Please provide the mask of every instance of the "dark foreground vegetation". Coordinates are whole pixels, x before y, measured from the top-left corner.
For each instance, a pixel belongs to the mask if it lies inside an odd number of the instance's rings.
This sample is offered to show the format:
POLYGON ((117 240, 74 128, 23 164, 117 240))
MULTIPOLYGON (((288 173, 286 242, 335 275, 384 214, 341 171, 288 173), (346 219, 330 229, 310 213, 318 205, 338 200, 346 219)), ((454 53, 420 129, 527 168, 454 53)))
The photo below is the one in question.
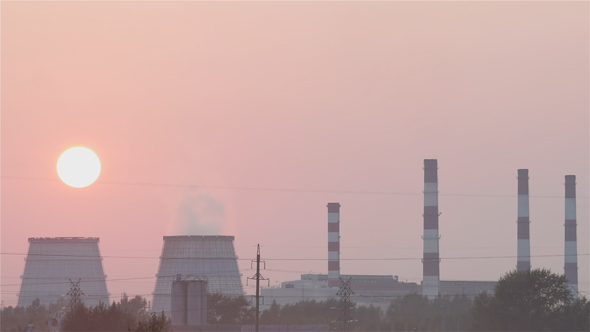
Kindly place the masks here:
MULTIPOLYGON (((493 294, 482 293, 473 300, 464 295, 438 297, 432 301, 416 293, 406 295, 393 299, 386 312, 377 307, 356 306, 351 310, 352 320, 349 330, 358 331, 569 331, 589 331, 590 308, 588 299, 584 297, 575 298, 567 286, 564 276, 542 269, 525 272, 509 272, 500 279, 493 294)), ((82 304, 75 305, 63 317, 61 328, 63 332, 76 331, 115 331, 158 332, 171 331, 170 320, 162 313, 148 313, 146 300, 138 296, 130 300, 125 298, 120 301, 88 308, 82 304)), ((328 324, 331 330, 339 330, 339 301, 335 299, 324 301, 304 301, 282 306, 272 302, 269 309, 261 311, 260 324, 328 324)), ((7 307, 2 310, 0 319, 2 331, 25 331, 28 326, 34 326, 36 331, 50 331, 55 329, 54 318, 59 308, 56 304, 46 308, 37 300, 27 307, 7 307)), ((255 324, 255 311, 248 297, 229 297, 218 294, 208 294, 208 324, 255 324)))
POLYGON ((580 297, 576 299, 567 285, 567 281, 563 275, 558 275, 544 269, 536 269, 525 272, 512 272, 508 273, 500 279, 493 294, 481 294, 475 298, 472 309, 473 329, 479 331, 590 331, 589 321, 590 311, 588 298, 580 297))

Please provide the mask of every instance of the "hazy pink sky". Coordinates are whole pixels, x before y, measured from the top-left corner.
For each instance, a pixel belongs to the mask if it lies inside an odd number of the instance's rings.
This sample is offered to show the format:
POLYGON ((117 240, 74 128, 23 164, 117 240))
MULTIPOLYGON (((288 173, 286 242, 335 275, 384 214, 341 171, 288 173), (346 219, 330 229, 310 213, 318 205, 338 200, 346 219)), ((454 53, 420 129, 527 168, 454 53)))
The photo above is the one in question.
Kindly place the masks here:
MULTIPOLYGON (((1 153, 2 299, 6 305, 15 305, 29 237, 98 236, 111 300, 118 300, 121 292, 152 297, 163 235, 220 233, 235 236, 236 253, 242 260, 255 257, 255 245, 260 242, 271 283, 295 279, 302 273, 327 273, 326 261, 271 260, 290 258, 327 258, 327 202, 341 202, 341 258, 417 258, 413 260, 370 261, 342 260, 341 274, 388 274, 419 283, 422 277, 423 158, 439 159, 441 280, 495 280, 516 265, 517 168, 530 169, 532 265, 563 273, 564 231, 564 174, 577 175, 578 253, 580 290, 588 296, 589 286, 589 3, 583 2, 28 2, 1 2, 1 153), (102 162, 102 172, 96 184, 83 189, 69 188, 58 179, 55 166, 60 153, 77 144, 95 150, 102 162), (448 259, 466 256, 508 256, 512 258, 448 259), (186 226, 189 219, 199 218, 200 225, 186 226)), ((254 274, 248 260, 241 261, 243 279, 254 274)))

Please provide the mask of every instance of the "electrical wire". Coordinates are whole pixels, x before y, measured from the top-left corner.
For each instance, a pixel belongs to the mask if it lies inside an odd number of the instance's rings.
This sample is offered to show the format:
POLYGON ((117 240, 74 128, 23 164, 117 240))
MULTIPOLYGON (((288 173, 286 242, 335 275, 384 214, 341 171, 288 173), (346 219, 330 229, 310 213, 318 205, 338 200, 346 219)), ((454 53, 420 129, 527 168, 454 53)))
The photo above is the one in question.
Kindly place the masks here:
MULTIPOLYGON (((363 258, 340 258, 340 261, 391 261, 414 260, 422 260, 424 257, 387 257, 381 258, 365 257, 363 258)), ((63 257, 86 258, 91 258, 100 259, 93 255, 79 255, 57 254, 45 254, 1 252, 0 255, 12 255, 34 257, 34 256, 51 257, 63 257)), ((166 257, 163 259, 188 260, 227 260, 250 261, 255 260, 252 258, 216 257, 166 257)), ((503 255, 501 256, 472 256, 440 257, 441 260, 458 260, 481 259, 505 259, 519 257, 516 255, 503 255)), ((329 258, 264 258, 265 261, 327 261, 329 258)), ((155 256, 102 256, 102 258, 119 259, 160 259, 163 257, 155 256)), ((579 253, 574 255, 556 254, 530 255, 531 258, 550 257, 581 256, 586 256, 590 255, 589 253, 579 253)))
MULTIPOLYGON (((250 187, 228 186, 202 185, 181 184, 167 183, 143 182, 106 181, 99 180, 94 183, 97 184, 117 185, 134 186, 162 187, 177 188, 196 188, 244 191, 290 192, 293 193, 308 193, 349 194, 372 195, 405 196, 419 196, 424 194, 420 192, 400 192, 378 191, 341 190, 317 189, 274 188, 266 187, 250 187)), ((439 196, 460 197, 475 197, 498 198, 513 198, 519 195, 505 194, 496 195, 490 194, 465 194, 439 193, 439 196)), ((43 178, 16 176, 9 176, 3 175, 1 179, 14 180, 39 181, 60 181, 56 178, 43 178)), ((529 195, 530 198, 563 198, 563 196, 551 195, 529 195)), ((577 196, 577 198, 590 198, 585 196, 577 196)))

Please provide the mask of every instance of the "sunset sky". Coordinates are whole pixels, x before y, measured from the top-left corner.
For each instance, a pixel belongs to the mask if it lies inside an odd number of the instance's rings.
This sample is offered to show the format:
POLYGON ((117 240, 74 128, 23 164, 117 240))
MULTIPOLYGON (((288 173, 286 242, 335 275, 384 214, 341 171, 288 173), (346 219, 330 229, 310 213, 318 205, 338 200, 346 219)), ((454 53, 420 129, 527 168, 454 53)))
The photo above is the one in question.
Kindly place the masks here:
POLYGON ((98 236, 111 300, 119 300, 121 292, 152 298, 164 235, 233 234, 243 280, 254 275, 249 265, 260 243, 271 284, 299 278, 300 273, 327 273, 327 202, 341 203, 341 274, 397 274, 402 281, 422 281, 423 159, 438 159, 440 226, 441 280, 495 280, 516 266, 517 168, 529 168, 531 203, 531 265, 563 273, 564 233, 564 175, 577 175, 579 291, 589 295, 589 172, 590 166, 589 3, 583 2, 32 2, 1 2, 1 297, 5 305, 16 305, 29 237, 98 236), (71 188, 59 180, 55 166, 61 153, 72 146, 84 146, 96 152, 103 166, 97 182, 86 188, 71 188))

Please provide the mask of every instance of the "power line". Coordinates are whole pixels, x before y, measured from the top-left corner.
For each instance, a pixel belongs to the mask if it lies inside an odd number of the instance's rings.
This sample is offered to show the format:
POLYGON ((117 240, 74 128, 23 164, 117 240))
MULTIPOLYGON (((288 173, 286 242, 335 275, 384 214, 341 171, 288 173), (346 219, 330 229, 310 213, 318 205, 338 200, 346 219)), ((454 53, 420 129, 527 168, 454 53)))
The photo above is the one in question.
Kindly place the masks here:
MULTIPOLYGON (((420 260, 424 257, 387 257, 381 258, 365 257, 363 258, 340 258, 341 261, 388 261, 411 260, 420 260)), ((472 256, 442 257, 439 259, 446 260, 491 259, 505 259, 519 257, 516 255, 503 255, 501 256, 472 256)), ((91 257, 95 258, 97 256, 77 255, 55 254, 43 254, 2 252, 0 255, 35 256, 52 257, 71 257, 82 258, 91 257)), ((221 259, 228 260, 252 261, 254 259, 242 258, 237 258, 193 257, 178 257, 172 259, 187 260, 217 260, 221 259)), ((327 261, 327 258, 266 258, 266 260, 281 261, 327 261)), ((148 256, 102 256, 102 258, 125 259, 159 259, 162 257, 148 256)), ((532 255, 530 257, 542 258, 543 257, 554 257, 577 256, 586 256, 590 255, 589 253, 579 253, 576 255, 554 254, 532 255)))
MULTIPOLYGON (((318 189, 275 188, 265 187, 250 187, 228 186, 202 185, 181 184, 167 183, 141 182, 107 181, 97 180, 95 184, 117 185, 157 187, 207 189, 231 190, 242 191, 257 191, 280 192, 305 193, 351 194, 370 195, 405 196, 422 196, 423 192, 400 192, 378 191, 342 190, 318 189)), ((514 198, 518 195, 508 194, 465 194, 439 193, 439 196, 458 197, 475 197, 498 198, 514 198)), ((39 181, 60 181, 56 178, 44 178, 13 176, 2 176, 1 179, 14 180, 39 181)), ((563 196, 555 195, 528 195, 532 198, 559 198, 563 199, 563 196)), ((578 196, 578 198, 590 198, 586 196, 578 196)))

